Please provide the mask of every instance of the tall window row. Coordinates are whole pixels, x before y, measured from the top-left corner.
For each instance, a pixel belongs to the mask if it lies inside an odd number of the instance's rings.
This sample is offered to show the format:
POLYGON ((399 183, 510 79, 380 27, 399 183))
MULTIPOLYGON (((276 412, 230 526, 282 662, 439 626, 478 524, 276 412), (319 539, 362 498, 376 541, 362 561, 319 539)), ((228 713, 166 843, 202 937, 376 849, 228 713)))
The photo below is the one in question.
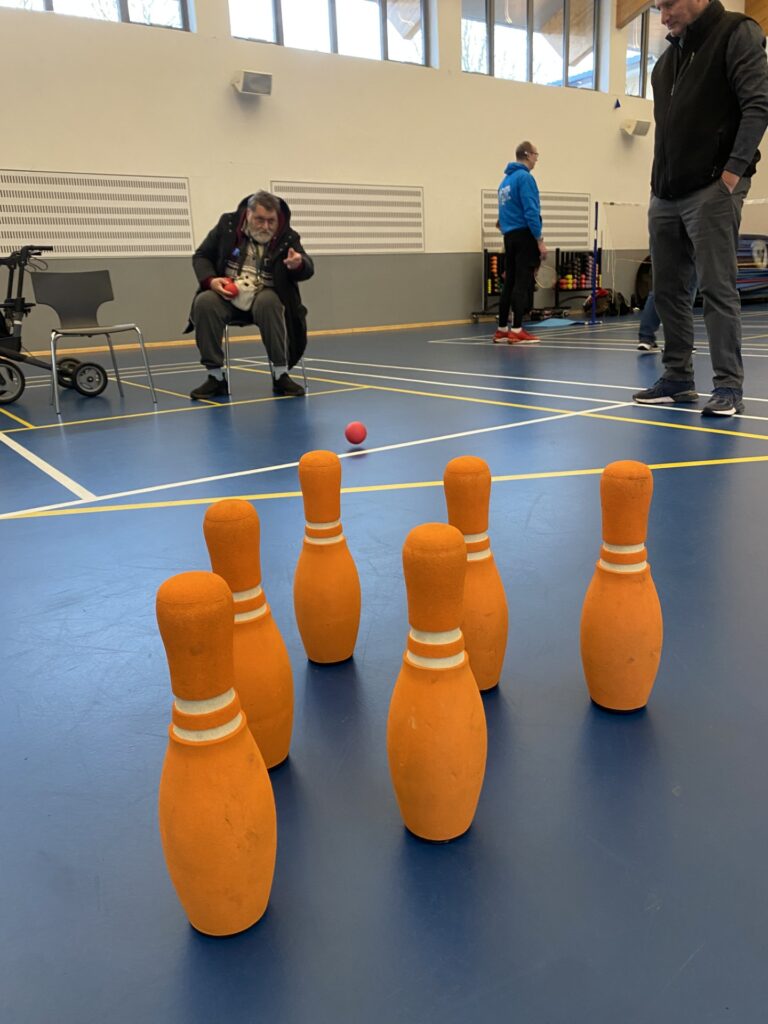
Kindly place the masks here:
POLYGON ((464 71, 480 73, 511 80, 532 82, 537 84, 595 89, 597 0, 462 0, 462 67, 464 71))
POLYGON ((134 23, 188 30, 190 26, 187 0, 0 0, 0 6, 73 15, 116 22, 134 23))
POLYGON ((625 94, 652 99, 651 74, 654 66, 667 46, 666 31, 662 25, 659 10, 652 7, 631 21, 627 27, 626 74, 625 94))
POLYGON ((271 42, 291 47, 372 59, 425 64, 427 48, 424 0, 229 0, 232 35, 241 38, 271 42))

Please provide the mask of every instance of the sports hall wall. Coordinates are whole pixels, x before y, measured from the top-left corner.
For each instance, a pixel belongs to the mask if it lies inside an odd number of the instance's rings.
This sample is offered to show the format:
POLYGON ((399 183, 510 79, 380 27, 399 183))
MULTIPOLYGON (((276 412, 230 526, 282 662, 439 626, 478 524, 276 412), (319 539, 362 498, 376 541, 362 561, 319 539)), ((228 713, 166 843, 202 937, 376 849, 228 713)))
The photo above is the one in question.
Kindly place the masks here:
MULTIPOLYGON (((630 257, 617 263, 620 289, 629 293, 634 276, 634 256, 647 248, 642 207, 647 200, 653 136, 629 138, 618 130, 622 118, 652 119, 651 102, 624 96, 626 32, 616 31, 613 5, 602 10, 599 57, 602 92, 534 86, 463 73, 460 66, 460 0, 432 3, 432 68, 309 52, 230 38, 227 0, 196 0, 196 32, 186 33, 0 7, 4 92, 1 168, 181 177, 189 180, 195 242, 199 242, 221 213, 245 195, 275 180, 423 186, 426 252, 406 255, 321 256, 315 279, 302 287, 312 330, 463 319, 480 304, 481 190, 495 188, 518 140, 531 137, 542 153, 536 174, 542 191, 589 193, 593 200, 638 203, 637 209, 608 229, 602 244, 630 257), (272 96, 241 98, 230 85, 234 73, 244 68, 273 75, 272 96)), ((55 269, 110 266, 117 298, 108 316, 140 322, 151 341, 179 338, 195 285, 189 258, 57 259, 55 269)), ((43 338, 53 319, 42 308, 31 315, 26 338, 43 338)), ((768 193, 768 172, 763 173, 752 195, 768 193)))

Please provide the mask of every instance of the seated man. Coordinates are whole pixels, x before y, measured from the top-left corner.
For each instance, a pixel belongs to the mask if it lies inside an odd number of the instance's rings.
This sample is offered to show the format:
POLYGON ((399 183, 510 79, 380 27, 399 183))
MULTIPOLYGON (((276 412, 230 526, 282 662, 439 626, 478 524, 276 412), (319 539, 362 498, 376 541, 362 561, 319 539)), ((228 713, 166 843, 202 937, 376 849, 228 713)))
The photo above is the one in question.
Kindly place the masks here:
POLYGON ((314 264, 302 247, 299 235, 290 227, 290 210, 283 200, 265 191, 259 191, 241 201, 236 211, 223 214, 193 255, 193 267, 201 285, 194 300, 186 333, 194 328, 202 363, 208 370, 207 380, 189 394, 192 399, 207 399, 228 394, 222 343, 224 327, 227 323, 257 324, 273 369, 273 393, 284 396, 303 396, 305 390, 288 375, 288 371, 302 356, 307 344, 306 309, 302 304, 297 282, 311 278, 314 273, 314 264), (238 288, 231 288, 236 279, 238 288))

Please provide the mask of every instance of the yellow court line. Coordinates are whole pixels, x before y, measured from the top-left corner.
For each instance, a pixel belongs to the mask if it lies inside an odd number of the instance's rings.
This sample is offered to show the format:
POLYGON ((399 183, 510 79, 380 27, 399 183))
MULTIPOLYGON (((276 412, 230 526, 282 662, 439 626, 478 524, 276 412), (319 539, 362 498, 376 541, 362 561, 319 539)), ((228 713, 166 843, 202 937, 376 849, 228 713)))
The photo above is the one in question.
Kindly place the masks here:
MULTIPOLYGON (((15 414, 1 407, 0 408, 0 412, 17 422, 23 424, 26 429, 34 429, 34 426, 15 414)), ((19 428, 14 428, 5 432, 9 433, 14 431, 19 428)))
MULTIPOLYGON (((287 400, 293 396, 270 396, 262 398, 237 400, 221 403, 209 402, 192 405, 176 409, 160 409, 141 413, 127 414, 68 421, 58 424, 29 425, 24 428, 12 428, 3 432, 9 434, 19 433, 28 430, 40 430, 98 423, 121 421, 146 417, 198 411, 205 409, 225 409, 244 405, 287 400)), ((315 393, 308 397, 314 398, 322 396, 368 389, 368 385, 351 383, 344 387, 315 393)), ((330 383, 341 383, 335 380, 330 383)))
POLYGON ((768 440, 768 435, 700 426, 634 418, 603 413, 584 412, 582 416, 593 418, 635 424, 639 424, 676 430, 691 431, 747 439, 768 440))
MULTIPOLYGON (((129 511, 153 510, 196 506, 213 504, 224 497, 252 501, 261 501, 302 497, 301 490, 183 499, 104 506, 95 506, 12 513, 6 513, 0 518, 17 519, 29 519, 129 511)), ((515 482, 601 475, 605 466, 583 469, 534 472, 491 476, 493 483, 515 482)), ((651 471, 760 463, 768 462, 768 455, 706 460, 694 460, 681 462, 649 464, 651 471)), ((361 494, 443 487, 443 480, 379 484, 341 488, 341 494, 361 494)))
MULTIPOLYGON (((625 423, 655 426, 749 439, 768 440, 768 435, 759 434, 692 425, 660 422, 623 416, 616 416, 608 414, 548 407, 530 404, 451 394, 439 394, 410 389, 371 384, 366 384, 367 389, 427 397, 432 397, 449 400, 469 402, 476 404, 487 404, 513 408, 567 415, 619 421, 625 423)), ((332 383, 340 383, 324 378, 309 377, 310 380, 332 383)), ((603 401, 607 403, 615 400, 595 398, 596 403, 603 401)), ((641 406, 632 406, 632 408, 644 408, 641 406)))
MULTIPOLYGON (((161 388, 155 385, 154 390, 158 393, 184 399, 188 399, 189 395, 161 388)), ((121 383, 149 391, 151 390, 149 385, 121 378, 121 383)), ((219 403, 204 399, 198 399, 202 404, 214 406, 218 405, 219 403)))

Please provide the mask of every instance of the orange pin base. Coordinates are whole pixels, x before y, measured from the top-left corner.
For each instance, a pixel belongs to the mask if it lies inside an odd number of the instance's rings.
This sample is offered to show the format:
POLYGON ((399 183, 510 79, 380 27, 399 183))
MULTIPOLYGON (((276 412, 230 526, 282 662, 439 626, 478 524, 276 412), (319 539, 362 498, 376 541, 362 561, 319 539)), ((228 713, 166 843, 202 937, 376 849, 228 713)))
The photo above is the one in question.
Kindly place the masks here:
POLYGON ((595 704, 607 710, 625 712, 641 710, 647 704, 656 678, 662 650, 663 630, 661 606, 648 567, 638 573, 622 574, 606 570, 597 565, 585 599, 581 623, 581 656, 590 697, 595 704))
POLYGON ((270 612, 247 624, 234 626, 235 687, 241 699, 248 723, 268 769, 274 768, 285 761, 289 753, 293 720, 293 676, 288 652, 270 612))
POLYGON ((426 670, 414 667, 404 658, 391 700, 387 731, 387 745, 390 771, 400 811, 406 828, 419 838, 436 842, 445 842, 463 835, 472 824, 484 778, 487 744, 485 713, 478 689, 465 656, 463 663, 455 668, 426 670))
POLYGON ((328 549, 305 541, 297 565, 294 581, 294 606, 298 628, 309 660, 322 664, 338 663, 349 659, 353 655, 359 627, 361 607, 361 593, 358 573, 344 539, 333 545, 334 555, 329 572, 328 549))
POLYGON ((468 563, 464 591, 464 616, 461 626, 470 660, 471 668, 480 691, 489 691, 499 684, 507 644, 508 624, 508 612, 505 592, 492 554, 489 558, 473 563, 468 563))
POLYGON ((169 873, 180 901, 194 929, 211 936, 231 935, 248 929, 262 917, 266 909, 272 884, 276 854, 276 811, 271 785, 263 760, 243 717, 239 729, 223 739, 193 742, 177 737, 172 730, 161 777, 159 796, 160 833, 169 873))

